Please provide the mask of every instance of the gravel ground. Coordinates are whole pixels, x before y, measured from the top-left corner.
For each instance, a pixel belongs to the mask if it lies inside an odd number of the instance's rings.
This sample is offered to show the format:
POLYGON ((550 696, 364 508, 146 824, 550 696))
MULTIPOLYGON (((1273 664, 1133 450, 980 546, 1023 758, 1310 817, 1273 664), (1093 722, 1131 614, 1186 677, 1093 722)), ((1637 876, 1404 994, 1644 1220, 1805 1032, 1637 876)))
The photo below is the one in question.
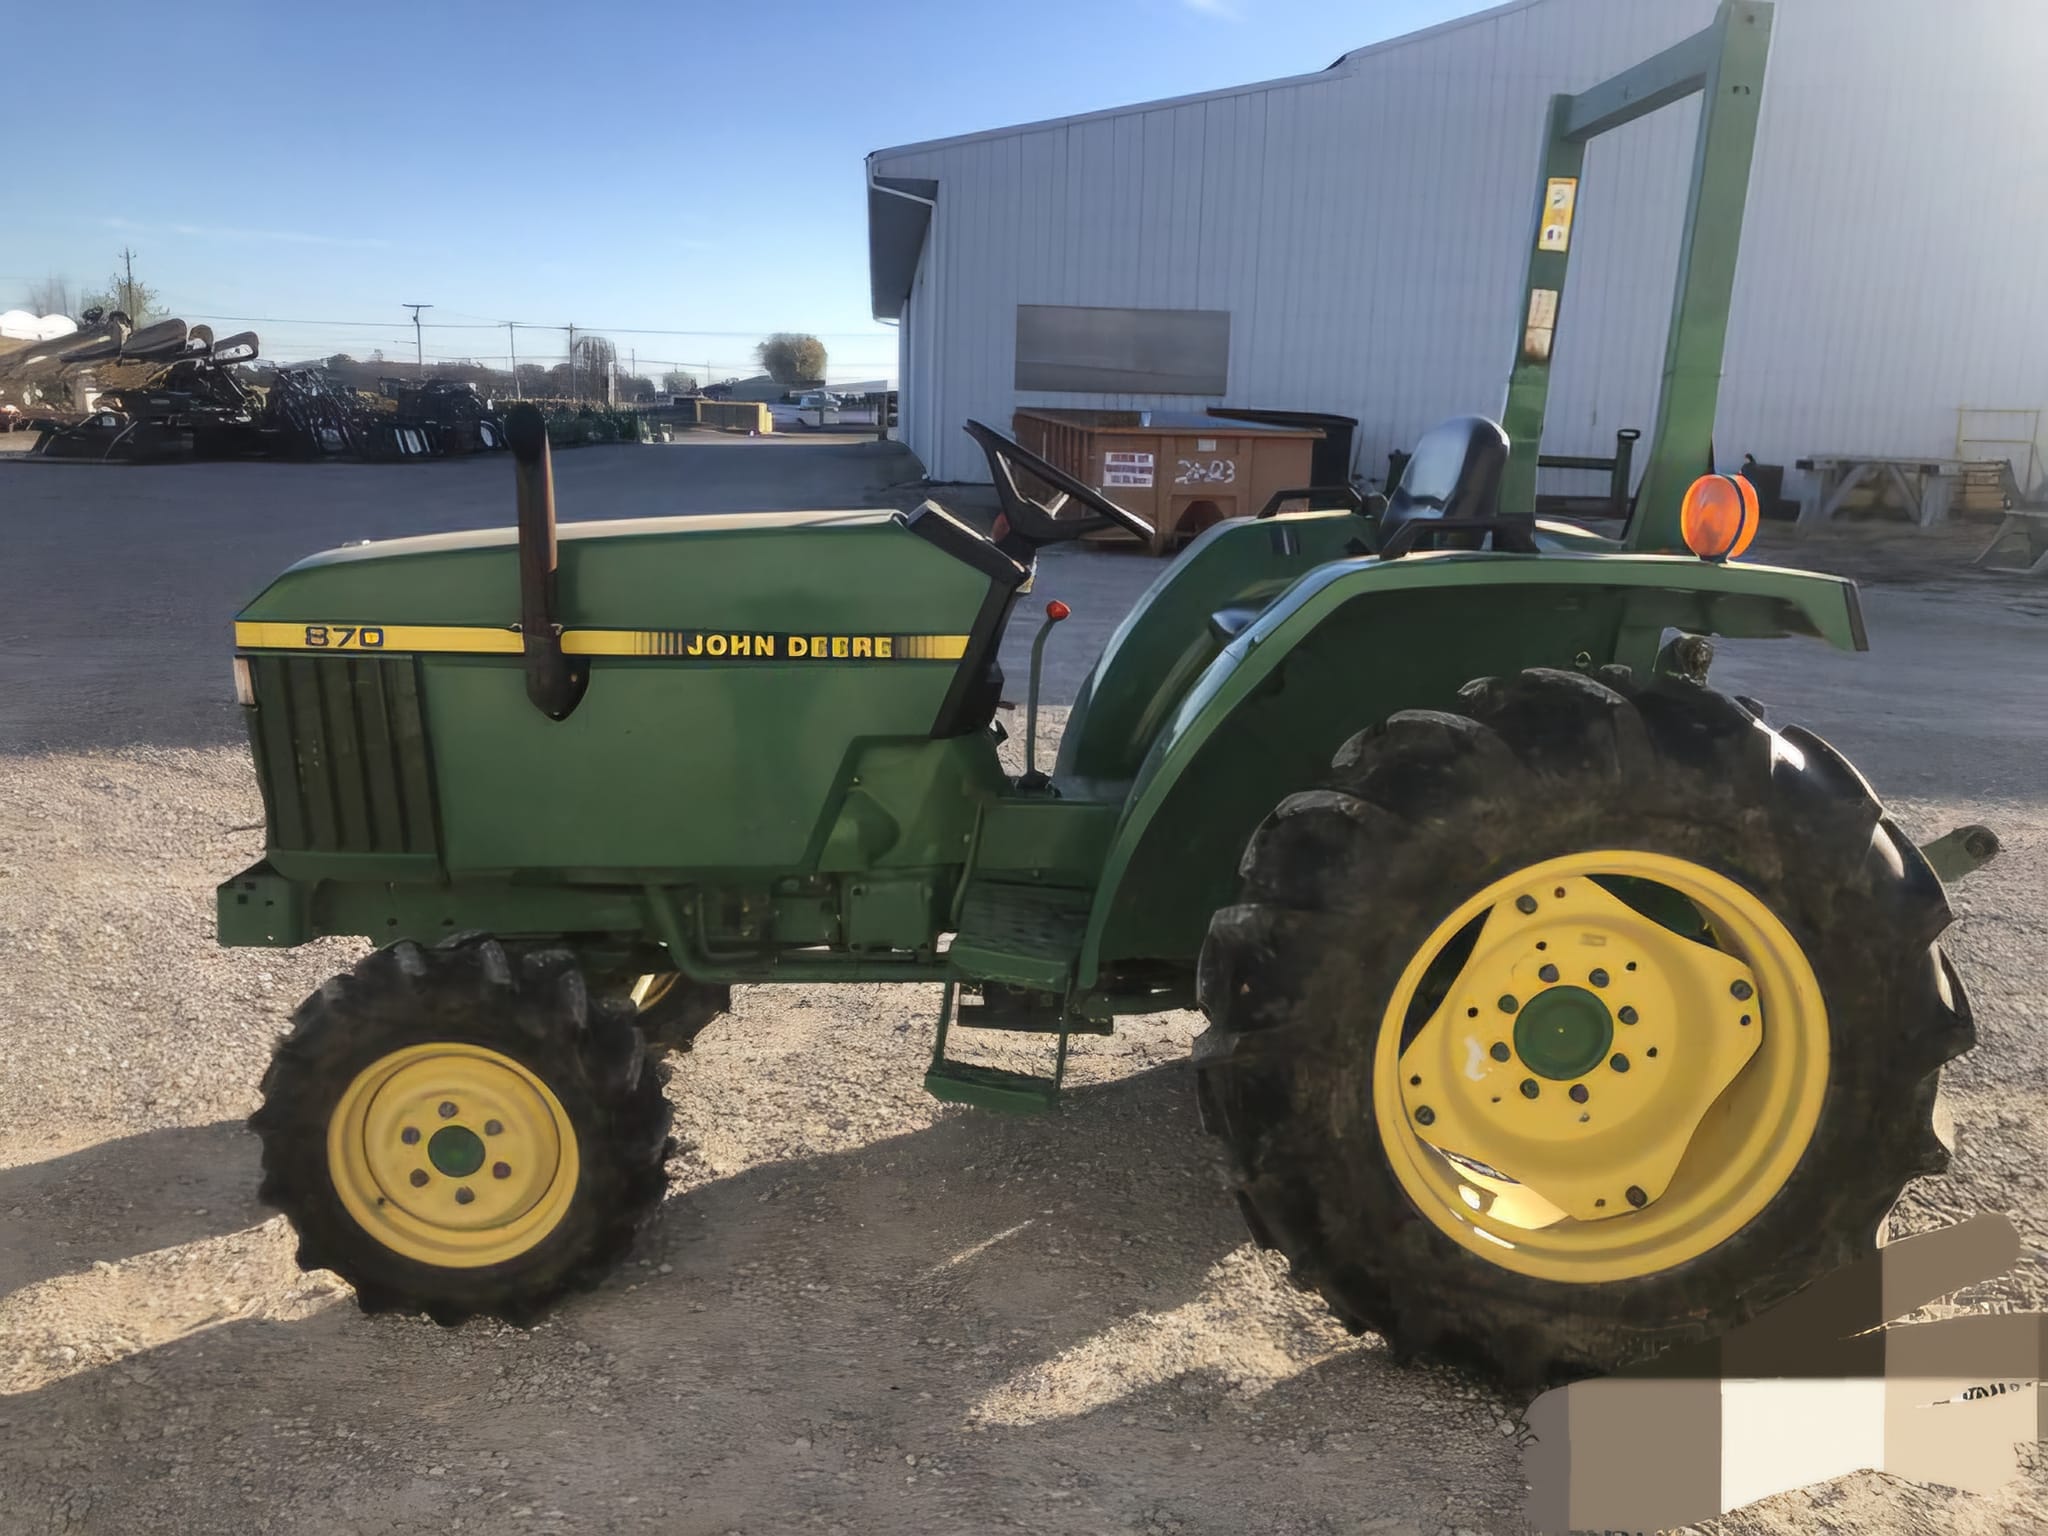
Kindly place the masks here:
MULTIPOLYGON (((510 478, 501 461, 409 467, 190 466, 149 471, 0 463, 0 1401, 0 1532, 539 1531, 1216 1533, 1496 1532, 1522 1528, 1516 1404, 1437 1371, 1393 1367, 1374 1338, 1350 1339, 1251 1249, 1212 1177, 1181 1062, 1198 1021, 1170 1014, 1076 1044, 1065 1112, 1025 1122, 939 1107, 919 1091, 936 989, 748 989, 675 1073, 680 1151, 670 1201, 627 1270, 532 1333, 359 1317, 332 1276, 297 1271, 288 1234, 254 1205, 256 1149, 242 1129, 272 1039, 297 1001, 361 948, 338 940, 290 952, 222 951, 212 943, 211 887, 261 852, 260 807, 228 693, 226 624, 235 606, 292 557, 348 538, 508 521, 510 478)), ((1958 890, 1953 946, 1976 1002, 1981 1045, 1951 1071, 1962 1138, 1954 1173, 1911 1190, 1896 1225, 1914 1231, 1981 1209, 2011 1212, 2030 1249, 2022 1269, 1963 1298, 2000 1306, 2048 1304, 2040 1189, 2048 1138, 2041 954, 2048 890, 2046 591, 1958 574, 1963 536, 1905 543, 1841 534, 1791 552, 1864 575, 1874 655, 1847 659, 1798 643, 1725 646, 1716 680, 1824 733, 1858 761, 1917 835, 1980 819, 2006 837, 2004 858, 1958 890)), ((898 451, 869 443, 700 441, 669 448, 578 450, 556 460, 564 516, 895 500, 912 468, 898 451)), ((1861 1474, 1745 1509, 1711 1530, 1990 1532, 2042 1527, 2048 1479, 2037 1451, 2012 1489, 1984 1500, 1861 1474)), ((1108 630, 1159 567, 1139 557, 1059 551, 1043 561, 1037 591, 1075 606, 1050 653, 1047 697, 1064 702, 1108 630)), ((1030 626, 1019 624, 1005 663, 1020 699, 1030 626)))

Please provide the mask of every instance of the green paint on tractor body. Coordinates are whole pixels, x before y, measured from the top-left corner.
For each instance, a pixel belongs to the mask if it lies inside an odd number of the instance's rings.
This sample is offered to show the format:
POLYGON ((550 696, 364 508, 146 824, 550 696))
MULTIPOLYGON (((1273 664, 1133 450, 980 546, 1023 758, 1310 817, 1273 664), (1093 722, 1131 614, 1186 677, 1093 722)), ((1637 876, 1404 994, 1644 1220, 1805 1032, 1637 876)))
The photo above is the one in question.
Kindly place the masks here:
POLYGON ((250 725, 271 833, 265 861, 221 889, 222 941, 290 946, 326 934, 431 940, 458 929, 668 951, 673 967, 699 979, 770 980, 800 975, 975 980, 1024 967, 1020 985, 1089 990, 1135 967, 1186 979, 1211 912, 1225 903, 1245 841, 1280 796, 1315 778, 1347 735, 1400 709, 1442 707, 1469 678, 1535 666, 1654 665, 1666 631, 1751 637, 1809 634, 1852 649, 1860 640, 1853 587, 1824 576, 1663 555, 1435 553, 1376 561, 1370 519, 1336 512, 1218 525, 1175 560, 1112 636, 1073 708, 1048 791, 1020 789, 999 765, 992 715, 955 734, 933 734, 945 701, 982 657, 831 656, 833 638, 971 636, 995 583, 915 533, 903 514, 826 519, 679 519, 567 528, 561 544, 560 613, 565 633, 826 637, 825 657, 591 655, 586 693, 564 721, 530 706, 517 652, 399 650, 414 628, 474 629, 445 643, 475 645, 511 631, 518 574, 510 537, 464 536, 355 547, 296 565, 242 612, 242 625, 382 636, 377 649, 245 648, 255 686, 250 725), (979 960, 938 949, 974 887, 1061 893, 1062 936, 1033 967, 1018 935, 979 960))

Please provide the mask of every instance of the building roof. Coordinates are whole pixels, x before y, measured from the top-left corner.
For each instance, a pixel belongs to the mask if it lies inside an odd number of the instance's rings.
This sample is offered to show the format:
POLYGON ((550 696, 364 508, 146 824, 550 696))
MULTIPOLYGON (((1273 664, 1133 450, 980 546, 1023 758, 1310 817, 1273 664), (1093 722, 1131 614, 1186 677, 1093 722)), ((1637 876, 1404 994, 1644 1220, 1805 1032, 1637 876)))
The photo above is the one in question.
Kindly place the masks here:
POLYGON ((877 319, 898 318, 914 277, 938 189, 937 180, 874 176, 871 156, 868 199, 871 293, 872 312, 877 319))

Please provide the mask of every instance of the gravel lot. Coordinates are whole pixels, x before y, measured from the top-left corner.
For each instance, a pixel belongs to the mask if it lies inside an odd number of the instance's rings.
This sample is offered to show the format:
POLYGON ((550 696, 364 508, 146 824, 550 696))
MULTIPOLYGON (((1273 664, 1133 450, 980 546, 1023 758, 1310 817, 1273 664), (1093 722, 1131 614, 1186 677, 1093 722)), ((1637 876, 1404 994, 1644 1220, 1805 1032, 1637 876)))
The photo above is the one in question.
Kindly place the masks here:
MULTIPOLYGON (((1167 1015, 1076 1046, 1066 1112, 1030 1123, 941 1108, 918 1088, 937 991, 753 989, 678 1067, 673 1196, 630 1268, 532 1333, 360 1317, 331 1276, 299 1273, 283 1226, 254 1206, 255 1144, 241 1129, 272 1040, 296 1002, 360 948, 336 941, 292 952, 220 951, 212 940, 211 887, 261 853, 260 807, 228 689, 228 622, 236 606, 292 558, 347 539, 509 522, 511 477, 503 461, 403 467, 251 465, 124 469, 0 462, 0 1532, 492 1531, 1217 1533, 1471 1532, 1521 1529, 1516 1404, 1437 1372, 1393 1367, 1375 1339, 1345 1336, 1252 1250, 1210 1173, 1181 1062, 1197 1021, 1167 1015)), ((1715 680, 1823 733, 1855 759, 1918 836, 1981 819, 2006 838, 2006 855, 1958 891, 1953 946, 1977 1007, 1980 1047, 1950 1072, 1962 1142, 1953 1174, 1910 1191, 1895 1228, 1914 1231, 1983 1209, 2011 1212, 2030 1249, 2023 1267, 1963 1300, 2048 1305, 2041 1190, 2048 1131, 2042 942, 2048 925, 2048 589, 1959 573, 1966 536, 1868 540, 1841 534, 1790 554, 1864 575, 1874 654, 1842 658, 1811 644, 1725 645, 1715 680)), ((825 438, 578 450, 555 461, 564 517, 894 501, 914 469, 899 449, 825 438)), ((1751 1507, 1715 1525, 1724 1532, 2025 1530, 2048 1520, 2048 1470, 2034 1450, 2021 1483, 1987 1500, 1860 1475, 1751 1507)), ((1159 568, 1138 556, 1055 552, 1036 585, 1077 610, 1052 646, 1048 696, 1064 702, 1110 627, 1159 568)), ((1019 623, 1006 664, 1019 699, 1031 626, 1019 623)))

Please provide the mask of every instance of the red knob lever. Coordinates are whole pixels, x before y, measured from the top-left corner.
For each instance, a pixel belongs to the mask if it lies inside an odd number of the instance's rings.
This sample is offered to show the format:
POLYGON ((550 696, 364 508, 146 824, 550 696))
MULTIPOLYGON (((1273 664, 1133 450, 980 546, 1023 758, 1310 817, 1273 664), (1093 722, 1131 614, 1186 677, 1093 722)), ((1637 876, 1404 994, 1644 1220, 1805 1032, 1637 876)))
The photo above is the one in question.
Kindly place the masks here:
POLYGON ((1062 621, 1071 616, 1071 609, 1063 602, 1055 599, 1048 602, 1046 606, 1047 619, 1052 622, 1062 621))

